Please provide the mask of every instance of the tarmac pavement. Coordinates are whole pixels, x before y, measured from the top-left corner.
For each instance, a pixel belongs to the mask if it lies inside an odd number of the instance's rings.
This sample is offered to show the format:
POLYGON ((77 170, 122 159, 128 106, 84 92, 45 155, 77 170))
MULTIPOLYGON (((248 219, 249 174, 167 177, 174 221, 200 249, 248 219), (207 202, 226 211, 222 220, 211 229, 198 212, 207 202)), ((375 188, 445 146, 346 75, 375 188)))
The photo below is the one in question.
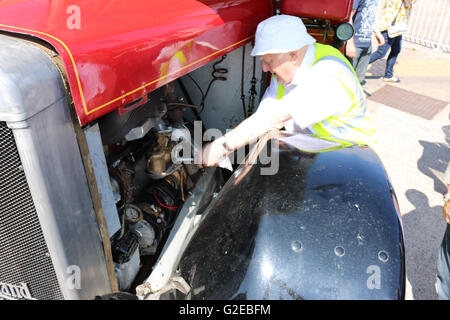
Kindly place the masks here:
MULTIPOLYGON (((438 252, 444 233, 446 224, 442 216, 443 195, 446 191, 446 186, 442 180, 445 169, 450 160, 450 104, 448 104, 430 120, 371 100, 370 96, 387 84, 432 98, 450 103, 450 53, 440 52, 403 41, 403 47, 394 69, 394 75, 401 79, 400 83, 388 83, 383 81, 384 67, 380 68, 380 63, 385 63, 385 59, 369 66, 364 87, 368 97, 368 111, 377 132, 379 143, 374 148, 384 165, 394 187, 399 203, 404 228, 407 280, 407 299, 426 300, 436 299, 435 283, 437 267, 436 267, 438 252)), ((400 99, 404 91, 400 91, 391 99, 400 99)), ((426 102, 422 108, 427 108, 426 102)))

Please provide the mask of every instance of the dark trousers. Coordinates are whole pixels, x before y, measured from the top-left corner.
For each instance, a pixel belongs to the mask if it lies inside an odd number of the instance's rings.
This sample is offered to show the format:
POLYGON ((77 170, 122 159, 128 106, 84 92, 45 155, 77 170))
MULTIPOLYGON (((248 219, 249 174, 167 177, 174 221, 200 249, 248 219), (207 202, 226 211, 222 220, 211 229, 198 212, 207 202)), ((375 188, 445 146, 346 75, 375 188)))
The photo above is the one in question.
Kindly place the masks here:
POLYGON ((436 285, 439 300, 450 300, 450 224, 447 224, 446 231, 443 238, 439 253, 437 267, 438 271, 436 285))
POLYGON ((390 52, 387 60, 385 72, 385 78, 393 78, 393 69, 396 61, 401 49, 402 36, 400 36, 393 38, 388 37, 387 31, 381 31, 385 41, 385 45, 379 46, 377 50, 371 54, 369 64, 375 61, 384 57, 390 48, 390 52))
POLYGON ((370 45, 369 47, 363 48, 356 47, 355 57, 353 59, 349 58, 349 60, 353 67, 360 82, 361 83, 365 80, 365 76, 368 66, 371 55, 372 50, 372 46, 370 45))

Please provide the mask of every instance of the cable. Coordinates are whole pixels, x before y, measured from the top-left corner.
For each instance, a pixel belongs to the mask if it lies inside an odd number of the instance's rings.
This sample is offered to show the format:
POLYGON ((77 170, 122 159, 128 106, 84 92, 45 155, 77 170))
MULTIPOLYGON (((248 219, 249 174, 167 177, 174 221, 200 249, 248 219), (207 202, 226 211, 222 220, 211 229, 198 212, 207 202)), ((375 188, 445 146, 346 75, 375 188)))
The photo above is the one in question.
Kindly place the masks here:
POLYGON ((202 98, 203 101, 204 94, 203 91, 194 78, 189 74, 186 75, 193 81, 193 82, 199 90, 201 94, 202 98))
POLYGON ((157 196, 156 193, 156 189, 153 193, 154 196, 159 205, 165 208, 173 211, 178 209, 179 208, 178 206, 174 207, 167 206, 161 203, 161 202, 157 196))
POLYGON ((175 103, 167 103, 167 106, 172 106, 187 107, 195 109, 199 109, 201 107, 199 106, 198 106, 190 104, 174 102, 175 103))
POLYGON ((200 102, 201 109, 199 113, 201 114, 203 110, 205 105, 205 101, 211 87, 214 82, 218 80, 221 81, 226 81, 227 79, 228 78, 222 76, 218 76, 216 73, 222 74, 226 74, 228 73, 228 69, 224 68, 216 68, 216 66, 222 62, 226 58, 225 54, 221 59, 213 64, 213 70, 211 74, 213 78, 210 82, 208 86, 205 94, 202 99, 201 104, 200 102))
POLYGON ((254 110, 255 97, 257 94, 256 88, 256 84, 257 80, 255 76, 255 71, 256 59, 257 58, 253 57, 253 67, 252 76, 250 93, 248 107, 248 116, 250 116, 253 114, 254 110))
POLYGON ((226 55, 223 55, 221 59, 213 64, 213 70, 211 74, 213 78, 209 83, 206 92, 204 93, 202 89, 195 79, 189 74, 186 75, 192 80, 195 85, 199 90, 202 96, 200 104, 200 110, 198 113, 198 115, 202 113, 203 111, 205 106, 205 102, 210 89, 213 83, 218 80, 221 81, 225 81, 228 79, 227 78, 223 76, 219 76, 218 74, 226 74, 228 73, 228 69, 224 68, 217 68, 217 65, 221 63, 226 57, 226 55))
POLYGON ((241 98, 243 110, 244 118, 245 119, 247 118, 247 114, 245 102, 244 87, 244 79, 245 61, 245 45, 241 48, 243 48, 242 58, 242 62, 241 79, 241 98))
MULTIPOLYGON (((192 99, 191 98, 181 78, 178 78, 177 80, 186 99, 188 104, 191 105, 193 105, 192 99)), ((196 120, 201 120, 201 119, 198 113, 197 109, 193 108, 190 109, 193 111, 196 120)))

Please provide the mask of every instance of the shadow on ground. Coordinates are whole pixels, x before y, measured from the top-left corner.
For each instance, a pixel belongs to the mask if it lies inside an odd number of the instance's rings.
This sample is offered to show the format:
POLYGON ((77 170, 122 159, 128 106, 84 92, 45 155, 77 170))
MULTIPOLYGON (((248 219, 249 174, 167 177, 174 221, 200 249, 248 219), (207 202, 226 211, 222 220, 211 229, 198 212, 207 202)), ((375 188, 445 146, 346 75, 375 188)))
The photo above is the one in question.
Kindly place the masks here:
MULTIPOLYGON (((445 230, 446 223, 442 217, 442 206, 440 205, 431 207, 427 196, 419 190, 409 189, 406 193, 406 198, 416 208, 402 216, 404 229, 407 277, 412 287, 412 293, 415 300, 427 300, 436 299, 435 283, 437 268, 437 260, 439 249, 445 230)), ((434 191, 442 194, 446 193, 447 188, 443 181, 443 174, 450 160, 450 150, 449 146, 450 138, 450 126, 444 126, 443 129, 446 139, 446 143, 438 142, 418 141, 423 148, 423 153, 417 164, 419 171, 434 181, 434 191)))
POLYGON ((436 142, 419 141, 423 148, 423 153, 417 164, 420 171, 425 175, 433 179, 434 185, 434 191, 443 194, 447 193, 447 187, 443 181, 443 175, 450 161, 450 150, 449 146, 450 140, 450 126, 444 126, 442 129, 445 135, 446 139, 446 143, 436 142))
POLYGON ((438 251, 445 231, 445 223, 442 217, 442 206, 436 206, 430 207, 428 199, 425 194, 417 190, 411 189, 406 192, 407 199, 414 205, 415 209, 402 216, 404 230, 406 262, 406 270, 407 276, 412 288, 412 293, 415 300, 432 300, 436 299, 435 283, 436 279, 438 251))

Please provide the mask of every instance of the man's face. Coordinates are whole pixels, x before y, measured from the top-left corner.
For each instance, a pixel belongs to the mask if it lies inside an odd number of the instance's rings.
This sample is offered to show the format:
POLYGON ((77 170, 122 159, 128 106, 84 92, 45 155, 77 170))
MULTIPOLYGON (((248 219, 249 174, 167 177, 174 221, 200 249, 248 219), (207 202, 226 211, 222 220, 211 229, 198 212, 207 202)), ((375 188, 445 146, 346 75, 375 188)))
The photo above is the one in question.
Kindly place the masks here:
POLYGON ((285 85, 290 83, 294 77, 296 71, 298 67, 296 63, 295 57, 293 57, 291 53, 283 53, 279 54, 266 54, 259 57, 262 63, 262 68, 264 72, 271 72, 276 78, 278 82, 285 85))

